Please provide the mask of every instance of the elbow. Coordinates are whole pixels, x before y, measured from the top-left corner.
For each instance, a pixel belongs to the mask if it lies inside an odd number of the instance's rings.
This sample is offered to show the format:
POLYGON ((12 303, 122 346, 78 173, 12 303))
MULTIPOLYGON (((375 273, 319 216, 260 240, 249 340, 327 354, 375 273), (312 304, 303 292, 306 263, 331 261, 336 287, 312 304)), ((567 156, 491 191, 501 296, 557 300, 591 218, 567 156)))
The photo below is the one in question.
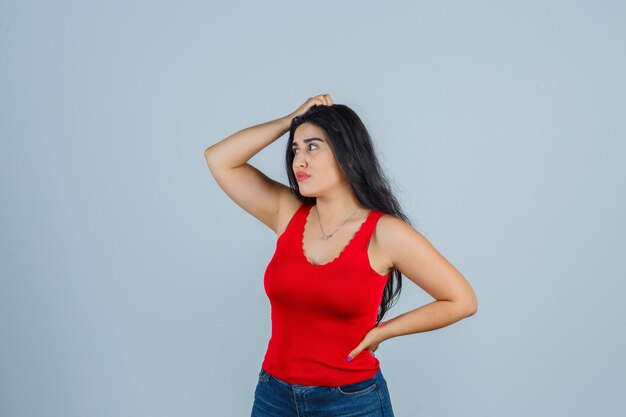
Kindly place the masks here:
POLYGON ((469 312, 466 313, 466 317, 469 317, 475 315, 477 311, 477 304, 467 311, 469 312))
POLYGON ((457 302, 457 311, 459 315, 463 318, 473 316, 477 311, 477 300, 475 294, 470 297, 465 298, 457 302))
POLYGON ((477 300, 475 296, 470 300, 470 301, 465 304, 464 312, 466 317, 469 317, 475 314, 476 314, 478 306, 477 300))
POLYGON ((204 153, 205 161, 206 159, 208 165, 209 165, 210 167, 213 156, 213 151, 212 147, 208 147, 210 148, 205 149, 204 153))

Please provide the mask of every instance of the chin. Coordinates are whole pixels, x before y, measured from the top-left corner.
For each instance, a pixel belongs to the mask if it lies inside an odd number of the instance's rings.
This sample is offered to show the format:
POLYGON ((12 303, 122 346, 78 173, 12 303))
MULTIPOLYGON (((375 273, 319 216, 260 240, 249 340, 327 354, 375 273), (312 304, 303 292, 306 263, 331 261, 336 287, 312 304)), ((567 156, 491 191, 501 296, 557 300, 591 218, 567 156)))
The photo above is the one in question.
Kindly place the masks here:
POLYGON ((298 190, 301 195, 305 197, 315 197, 318 195, 316 194, 306 190, 306 186, 304 190, 303 190, 302 186, 301 188, 300 186, 298 190))

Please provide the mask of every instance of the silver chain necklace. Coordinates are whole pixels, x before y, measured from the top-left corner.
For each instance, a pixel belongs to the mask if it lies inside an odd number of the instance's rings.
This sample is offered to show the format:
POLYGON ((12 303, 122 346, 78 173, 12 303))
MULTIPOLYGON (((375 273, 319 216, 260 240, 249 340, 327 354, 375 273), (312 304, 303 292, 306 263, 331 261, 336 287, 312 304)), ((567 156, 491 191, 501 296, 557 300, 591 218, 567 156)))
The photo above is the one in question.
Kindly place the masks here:
POLYGON ((330 234, 326 235, 323 229, 317 208, 317 205, 315 205, 316 211, 318 217, 318 221, 322 230, 322 239, 325 240, 329 239, 330 237, 334 235, 337 230, 347 222, 347 221, 359 208, 358 206, 338 228, 330 234))

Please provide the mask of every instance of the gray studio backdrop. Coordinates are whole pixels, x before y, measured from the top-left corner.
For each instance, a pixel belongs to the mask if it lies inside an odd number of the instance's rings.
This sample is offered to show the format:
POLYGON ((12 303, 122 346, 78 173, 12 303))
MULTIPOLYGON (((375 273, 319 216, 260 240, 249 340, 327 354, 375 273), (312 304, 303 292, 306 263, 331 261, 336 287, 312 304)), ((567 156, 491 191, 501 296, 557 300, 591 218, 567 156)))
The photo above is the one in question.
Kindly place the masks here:
MULTIPOLYGON (((240 129, 286 115, 311 96, 326 93, 357 111, 369 128, 384 167, 403 206, 419 230, 463 273, 477 291, 478 314, 444 329, 389 339, 377 351, 397 416, 618 416, 625 409, 625 269, 619 258, 625 251, 625 31, 626 9, 623 2, 488 1, 390 2, 327 0, 311 2, 0 1, 0 414, 4 417, 84 417, 249 416, 256 382, 271 330, 269 302, 263 290, 263 272, 276 246, 273 232, 234 204, 211 177, 203 156, 204 149, 240 129)), ((283 158, 286 135, 249 161, 271 177, 286 183, 283 158)), ((405 277, 403 293, 387 319, 433 300, 405 277)))

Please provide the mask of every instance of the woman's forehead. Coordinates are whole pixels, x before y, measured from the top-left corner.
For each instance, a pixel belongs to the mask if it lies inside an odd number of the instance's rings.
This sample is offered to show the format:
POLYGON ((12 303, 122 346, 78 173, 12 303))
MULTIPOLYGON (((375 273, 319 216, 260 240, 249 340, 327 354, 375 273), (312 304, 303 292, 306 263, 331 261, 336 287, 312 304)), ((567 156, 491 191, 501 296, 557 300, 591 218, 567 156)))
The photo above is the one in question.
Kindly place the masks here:
POLYGON ((293 143, 302 142, 307 139, 313 138, 317 138, 323 140, 321 141, 326 141, 326 136, 323 130, 317 126, 310 123, 304 123, 298 127, 294 133, 294 138, 293 143))

